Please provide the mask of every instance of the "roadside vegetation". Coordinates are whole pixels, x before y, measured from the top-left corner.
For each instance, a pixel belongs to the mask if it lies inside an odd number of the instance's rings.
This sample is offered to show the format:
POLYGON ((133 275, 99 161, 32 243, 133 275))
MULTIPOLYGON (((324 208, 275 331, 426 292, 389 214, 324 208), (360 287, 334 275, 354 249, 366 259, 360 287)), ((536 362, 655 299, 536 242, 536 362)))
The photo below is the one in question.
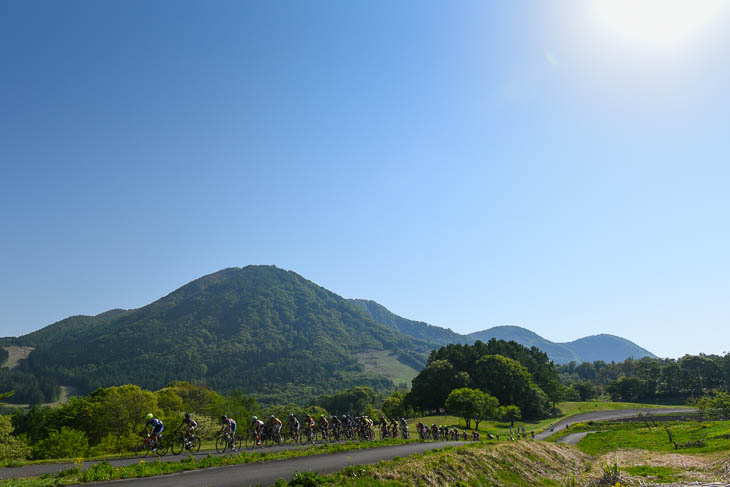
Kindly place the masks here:
POLYGON ((214 456, 210 455, 200 458, 190 455, 178 462, 163 462, 152 460, 141 460, 137 464, 126 466, 113 466, 104 460, 85 470, 79 468, 82 459, 77 459, 76 467, 55 474, 29 478, 0 481, 1 487, 43 487, 67 485, 81 483, 145 477, 216 467, 236 465, 307 456, 318 455, 409 443, 417 440, 386 439, 372 442, 349 442, 298 448, 289 450, 271 451, 260 450, 223 456, 214 456))

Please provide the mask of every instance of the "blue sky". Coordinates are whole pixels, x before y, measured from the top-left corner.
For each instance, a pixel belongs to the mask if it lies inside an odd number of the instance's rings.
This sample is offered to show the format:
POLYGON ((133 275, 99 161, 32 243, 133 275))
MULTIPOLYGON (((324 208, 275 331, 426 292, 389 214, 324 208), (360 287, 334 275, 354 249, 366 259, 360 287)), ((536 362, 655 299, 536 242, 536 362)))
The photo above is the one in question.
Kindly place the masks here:
MULTIPOLYGON (((95 314, 111 308, 141 306, 202 275, 230 266, 272 264, 292 270, 344 296, 374 299, 400 315, 467 332, 505 324, 521 325, 557 342, 603 332, 623 336, 662 356, 726 352, 730 338, 730 229, 729 220, 730 18, 726 10, 714 12, 683 38, 659 45, 619 30, 584 2, 567 2, 333 2, 49 2, 11 1, 0 6, 0 335, 21 335, 73 314, 95 314)), ((636 26, 641 33, 655 32, 649 23, 636 26)))

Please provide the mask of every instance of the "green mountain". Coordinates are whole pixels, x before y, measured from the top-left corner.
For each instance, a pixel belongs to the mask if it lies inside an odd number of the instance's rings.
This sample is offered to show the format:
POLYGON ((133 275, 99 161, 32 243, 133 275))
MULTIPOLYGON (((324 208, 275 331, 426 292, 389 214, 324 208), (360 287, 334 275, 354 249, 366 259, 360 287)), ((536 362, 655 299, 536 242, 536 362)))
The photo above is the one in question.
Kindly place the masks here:
POLYGON ((468 339, 463 335, 454 332, 450 329, 440 327, 427 324, 427 323, 414 321, 403 318, 389 311, 388 309, 374 301, 359 299, 352 299, 349 301, 358 306, 369 314, 375 321, 401 333, 424 341, 430 344, 437 345, 447 345, 453 343, 471 343, 474 341, 468 339))
POLYGON ((611 335, 606 334, 583 338, 567 343, 557 343, 550 341, 527 329, 516 326, 499 326, 466 335, 461 335, 448 329, 406 319, 394 314, 381 305, 373 301, 359 300, 350 300, 367 312, 378 322, 394 330, 430 343, 434 348, 451 343, 472 344, 478 340, 486 343, 491 339, 514 341, 526 347, 536 347, 545 352, 551 360, 558 364, 599 360, 620 362, 628 358, 655 357, 652 353, 628 340, 611 335))
POLYGON ((196 280, 144 307, 133 310, 114 310, 100 315, 71 317, 14 340, 17 344, 37 347, 28 360, 27 368, 38 375, 54 377, 62 384, 75 386, 85 392, 104 386, 132 383, 148 388, 159 388, 176 379, 204 383, 222 392, 240 389, 247 393, 256 392, 260 400, 275 399, 281 401, 299 400, 357 385, 369 385, 378 389, 392 387, 392 382, 382 375, 366 371, 358 361, 357 354, 372 351, 407 351, 423 358, 428 348, 426 344, 379 324, 358 306, 292 272, 267 266, 224 269, 196 280))

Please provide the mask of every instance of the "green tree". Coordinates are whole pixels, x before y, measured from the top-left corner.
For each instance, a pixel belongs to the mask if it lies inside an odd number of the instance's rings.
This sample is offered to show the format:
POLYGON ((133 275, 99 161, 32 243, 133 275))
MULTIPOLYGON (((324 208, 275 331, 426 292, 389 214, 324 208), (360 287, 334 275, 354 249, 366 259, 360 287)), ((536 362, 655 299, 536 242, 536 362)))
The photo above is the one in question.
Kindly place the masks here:
POLYGON ((89 446, 87 437, 83 432, 64 427, 59 431, 52 431, 47 438, 41 441, 32 448, 33 458, 38 459, 42 459, 55 458, 53 459, 82 457, 86 455, 89 446))
POLYGON ((499 355, 486 355, 477 361, 475 374, 473 378, 475 384, 481 389, 496 397, 501 404, 521 404, 530 387, 531 377, 527 369, 515 360, 499 355))
POLYGON ((452 390, 468 386, 469 381, 469 377, 467 373, 458 371, 449 361, 443 360, 437 360, 429 363, 412 381, 412 388, 407 397, 406 402, 423 410, 434 410, 443 407, 446 399, 452 390))
POLYGON ((500 420, 507 422, 519 421, 522 417, 521 413, 520 408, 514 405, 507 405, 509 406, 499 407, 500 420))
POLYGON ((698 405, 699 409, 707 416, 714 419, 723 418, 730 418, 730 394, 727 392, 715 390, 712 396, 708 395, 704 396, 699 400, 698 405))
POLYGON ((404 417, 405 415, 403 404, 403 400, 404 394, 401 392, 396 392, 387 398, 384 402, 382 408, 384 414, 389 417, 404 417))
POLYGON ((84 409, 85 414, 92 420, 88 433, 90 438, 99 441, 108 434, 112 434, 120 441, 116 450, 121 451, 123 445, 121 439, 130 433, 140 431, 145 421, 145 414, 150 413, 159 415, 156 396, 152 392, 144 390, 135 385, 126 385, 122 386, 100 389, 91 395, 84 409))
POLYGON ((0 416, 0 461, 12 461, 25 459, 30 453, 30 449, 20 437, 13 436, 13 429, 10 417, 8 416, 0 416))

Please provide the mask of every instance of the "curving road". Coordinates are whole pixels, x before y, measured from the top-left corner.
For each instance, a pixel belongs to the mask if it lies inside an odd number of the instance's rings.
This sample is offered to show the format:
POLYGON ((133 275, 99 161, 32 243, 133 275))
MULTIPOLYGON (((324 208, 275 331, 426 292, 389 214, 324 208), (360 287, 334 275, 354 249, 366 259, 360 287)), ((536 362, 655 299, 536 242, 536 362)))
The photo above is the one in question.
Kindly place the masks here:
POLYGON ((593 433, 596 431, 587 431, 589 432, 584 432, 569 434, 558 440, 558 444, 559 443, 570 445, 575 445, 586 436, 591 433, 593 433))
POLYGON ((254 485, 271 485, 281 478, 288 479, 297 472, 313 471, 322 474, 337 472, 351 465, 371 464, 401 456, 423 453, 429 450, 463 444, 464 442, 443 441, 439 442, 414 443, 387 447, 378 447, 331 454, 319 455, 258 463, 204 469, 154 477, 114 481, 120 485, 133 487, 244 487, 254 485))
MULTIPOLYGON (((269 475, 271 470, 277 471, 290 463, 294 466, 289 475, 282 473, 269 483, 273 483, 283 476, 288 478, 298 470, 303 471, 313 470, 321 473, 339 470, 351 464, 373 463, 398 456, 405 456, 451 445, 458 445, 464 442, 443 441, 439 442, 414 443, 389 447, 376 447, 333 454, 323 454, 287 460, 272 461, 238 466, 219 467, 183 473, 188 478, 195 478, 198 472, 197 478, 206 477, 205 485, 229 485, 225 483, 208 483, 208 471, 212 477, 222 476, 228 479, 232 474, 221 474, 218 470, 236 469, 240 470, 246 466, 245 479, 256 478, 262 474, 269 475), (327 469, 332 465, 338 466, 333 470, 327 469), (272 464, 276 467, 266 467, 272 464), (343 464, 342 458, 347 459, 343 464)), ((74 467, 73 463, 49 463, 18 467, 0 468, 0 480, 51 474, 74 467)), ((143 458, 146 461, 178 462, 188 457, 190 453, 177 456, 151 457, 143 458)), ((112 466, 124 466, 138 463, 142 458, 107 459, 112 466)), ((268 448, 264 451, 279 451, 303 447, 296 445, 288 445, 268 448)), ((208 455, 217 456, 230 455, 230 453, 220 454, 206 451, 195 454, 196 459, 202 459, 208 455)), ((179 478, 182 473, 138 480, 154 481, 158 478, 179 478)), ((83 471, 102 460, 85 462, 79 466, 83 471)), ((231 485, 248 485, 248 480, 242 480, 233 475, 237 483, 231 485)), ((254 485, 267 483, 260 480, 250 480, 254 485)), ((163 483, 159 485, 180 485, 176 483, 163 483)), ((131 479, 124 482, 131 482, 136 479, 131 479)))
POLYGON ((564 429, 571 424, 589 421, 601 421, 639 416, 639 414, 661 414, 678 413, 695 412, 696 408, 679 407, 677 408, 644 408, 600 411, 581 414, 565 418, 554 424, 554 431, 549 429, 535 435, 535 439, 543 440, 564 429))

